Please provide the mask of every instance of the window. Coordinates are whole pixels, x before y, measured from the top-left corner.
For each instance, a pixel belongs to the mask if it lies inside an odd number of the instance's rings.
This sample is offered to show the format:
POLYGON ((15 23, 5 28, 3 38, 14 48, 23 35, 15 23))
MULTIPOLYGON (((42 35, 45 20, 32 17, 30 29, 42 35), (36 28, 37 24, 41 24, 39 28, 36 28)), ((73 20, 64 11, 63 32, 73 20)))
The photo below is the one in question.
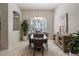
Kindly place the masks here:
POLYGON ((31 21, 31 31, 33 32, 38 31, 45 32, 47 29, 47 23, 45 18, 41 17, 34 17, 31 21))

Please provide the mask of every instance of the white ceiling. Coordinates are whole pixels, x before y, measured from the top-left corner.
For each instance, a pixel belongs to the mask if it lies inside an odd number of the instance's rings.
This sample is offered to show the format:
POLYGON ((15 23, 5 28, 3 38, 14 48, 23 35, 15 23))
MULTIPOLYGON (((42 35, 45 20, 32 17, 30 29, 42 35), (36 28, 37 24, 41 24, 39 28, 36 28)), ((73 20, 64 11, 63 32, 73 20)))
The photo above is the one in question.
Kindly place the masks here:
POLYGON ((18 6, 22 9, 46 9, 51 10, 56 8, 59 4, 60 3, 18 3, 18 6))

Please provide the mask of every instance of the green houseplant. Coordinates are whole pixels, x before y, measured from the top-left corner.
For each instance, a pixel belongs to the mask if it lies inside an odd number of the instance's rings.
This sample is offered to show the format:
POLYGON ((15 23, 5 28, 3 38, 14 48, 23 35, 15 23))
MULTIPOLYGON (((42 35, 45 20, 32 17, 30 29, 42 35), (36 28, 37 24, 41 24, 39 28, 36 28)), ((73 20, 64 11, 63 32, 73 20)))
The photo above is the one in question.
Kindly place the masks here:
POLYGON ((78 54, 79 52, 79 37, 78 33, 73 33, 69 35, 68 38, 69 40, 68 45, 68 49, 71 53, 78 54))
POLYGON ((21 27, 24 35, 25 37, 28 31, 28 21, 26 20, 24 20, 21 25, 21 27))

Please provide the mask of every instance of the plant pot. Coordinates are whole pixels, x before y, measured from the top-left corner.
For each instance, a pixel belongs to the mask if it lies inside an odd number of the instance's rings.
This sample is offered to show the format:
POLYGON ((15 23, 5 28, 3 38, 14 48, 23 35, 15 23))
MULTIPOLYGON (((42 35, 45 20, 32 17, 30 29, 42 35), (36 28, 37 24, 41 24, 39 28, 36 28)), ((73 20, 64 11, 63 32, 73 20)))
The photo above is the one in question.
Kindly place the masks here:
POLYGON ((77 54, 70 52, 69 51, 69 56, 77 56, 77 54))
POLYGON ((23 36, 23 40, 27 40, 27 36, 23 36))
POLYGON ((79 56, 79 52, 77 55, 79 56))
POLYGON ((26 36, 26 32, 24 32, 24 36, 26 36))

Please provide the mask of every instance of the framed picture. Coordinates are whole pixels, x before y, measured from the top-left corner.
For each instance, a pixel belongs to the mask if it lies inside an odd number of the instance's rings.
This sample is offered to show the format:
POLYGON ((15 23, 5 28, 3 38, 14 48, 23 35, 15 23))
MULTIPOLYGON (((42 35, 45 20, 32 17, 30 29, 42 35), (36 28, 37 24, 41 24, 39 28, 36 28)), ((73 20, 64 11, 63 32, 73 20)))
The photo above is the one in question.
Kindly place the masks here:
POLYGON ((20 16, 18 12, 14 11, 13 12, 13 31, 18 31, 20 28, 20 16))
POLYGON ((60 32, 60 34, 63 34, 61 35, 69 33, 68 32, 68 13, 64 14, 66 15, 63 15, 61 19, 62 19, 61 22, 61 24, 59 28, 60 32))

